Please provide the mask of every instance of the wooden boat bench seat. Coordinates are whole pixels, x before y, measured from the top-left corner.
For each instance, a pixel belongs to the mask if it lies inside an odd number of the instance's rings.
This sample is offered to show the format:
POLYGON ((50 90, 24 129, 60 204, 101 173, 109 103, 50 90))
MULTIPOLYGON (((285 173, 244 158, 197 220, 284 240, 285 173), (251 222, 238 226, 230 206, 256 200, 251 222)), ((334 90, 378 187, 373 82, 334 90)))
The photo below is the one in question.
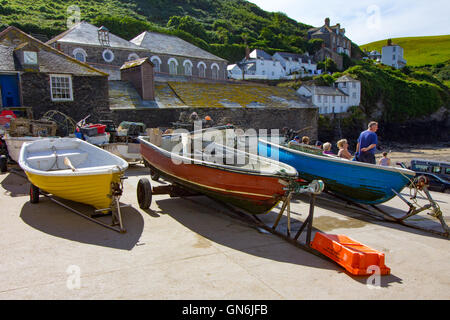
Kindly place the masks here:
POLYGON ((64 162, 64 158, 68 158, 75 168, 77 167, 86 161, 88 157, 88 153, 83 151, 77 150, 63 150, 62 152, 54 153, 47 152, 39 153, 33 156, 26 158, 30 166, 36 169, 45 171, 56 170, 64 170, 69 168, 64 162))

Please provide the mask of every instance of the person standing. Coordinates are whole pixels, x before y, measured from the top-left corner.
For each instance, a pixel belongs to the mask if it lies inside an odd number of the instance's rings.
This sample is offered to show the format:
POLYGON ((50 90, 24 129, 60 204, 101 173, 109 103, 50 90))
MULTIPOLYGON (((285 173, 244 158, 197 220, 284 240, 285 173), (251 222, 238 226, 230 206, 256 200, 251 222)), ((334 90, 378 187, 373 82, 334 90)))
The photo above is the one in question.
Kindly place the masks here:
POLYGON ((378 129, 378 123, 373 121, 369 123, 367 130, 362 132, 359 137, 356 150, 358 155, 357 161, 367 163, 373 164, 377 164, 376 163, 375 157, 376 147, 378 143, 378 138, 376 133, 378 129))

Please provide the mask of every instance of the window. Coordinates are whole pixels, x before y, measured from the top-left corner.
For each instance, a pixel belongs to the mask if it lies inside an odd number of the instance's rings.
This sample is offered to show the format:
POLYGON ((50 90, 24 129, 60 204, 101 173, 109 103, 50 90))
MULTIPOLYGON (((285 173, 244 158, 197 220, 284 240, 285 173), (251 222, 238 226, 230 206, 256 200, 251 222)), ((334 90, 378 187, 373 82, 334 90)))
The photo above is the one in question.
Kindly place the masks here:
POLYGON ((343 89, 344 88, 348 87, 345 85, 348 83, 344 82, 342 84, 343 89))
POLYGON ((344 107, 342 106, 341 105, 340 110, 341 113, 344 112, 344 107))
POLYGON ((393 60, 396 60, 396 55, 394 54, 393 56, 393 60))
POLYGON ((356 99, 357 95, 356 97, 356 93, 355 91, 352 95, 353 99, 356 99))
POLYGON ((324 107, 324 113, 328 113, 328 107, 324 107))
POLYGON ((322 97, 324 98, 324 102, 327 103, 328 101, 328 97, 326 96, 322 97))
POLYGON ((154 72, 161 72, 161 60, 158 56, 154 56, 150 59, 151 61, 154 65, 154 72))
POLYGON ((138 60, 139 58, 139 56, 135 53, 131 53, 130 55, 129 53, 128 60, 129 61, 138 60))
POLYGON ((104 60, 104 61, 109 63, 113 61, 114 59, 114 55, 112 51, 108 49, 107 49, 105 50, 104 50, 102 55, 104 60))
POLYGON ((70 75, 50 75, 50 85, 51 97, 52 101, 73 101, 73 97, 72 82, 70 75))
POLYGON ((317 102, 321 103, 321 97, 319 94, 317 97, 317 102))
POLYGON ((178 64, 176 60, 174 58, 170 58, 172 59, 169 59, 169 73, 172 75, 176 75, 177 73, 177 68, 178 64))
POLYGON ((197 67, 198 67, 199 73, 199 77, 204 78, 206 77, 206 65, 202 62, 200 62, 197 67))
POLYGON ((441 168, 438 166, 434 166, 432 170, 432 172, 436 174, 440 174, 441 172, 441 168))
POLYGON ((81 62, 86 62, 87 55, 84 49, 80 48, 75 48, 73 52, 73 56, 76 57, 74 58, 81 62))
POLYGON ((211 67, 212 71, 212 78, 214 79, 218 79, 219 77, 219 67, 218 65, 214 63, 211 67))
POLYGON ((353 88, 356 88, 356 83, 354 81, 352 84, 353 88))
POLYGON ((335 103, 336 101, 335 102, 336 98, 334 95, 332 98, 332 102, 335 103))
POLYGON ((393 48, 393 52, 396 52, 396 47, 394 46, 393 48))
POLYGON ((184 74, 188 76, 192 76, 192 62, 188 60, 185 60, 184 63, 184 74))

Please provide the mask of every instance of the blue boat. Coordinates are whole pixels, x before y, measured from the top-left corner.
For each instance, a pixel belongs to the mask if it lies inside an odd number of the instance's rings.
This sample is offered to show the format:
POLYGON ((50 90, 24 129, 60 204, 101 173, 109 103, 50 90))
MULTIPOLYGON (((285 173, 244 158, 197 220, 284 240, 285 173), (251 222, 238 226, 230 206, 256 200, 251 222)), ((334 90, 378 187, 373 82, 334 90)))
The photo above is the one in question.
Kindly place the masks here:
POLYGON ((352 161, 329 155, 315 154, 285 147, 259 138, 258 143, 258 155, 268 157, 293 166, 299 172, 299 177, 309 182, 314 180, 319 179, 324 181, 326 190, 330 191, 340 197, 362 204, 374 205, 383 203, 388 201, 394 197, 396 192, 399 193, 409 184, 411 179, 415 176, 415 172, 410 170, 398 167, 387 167, 352 161))

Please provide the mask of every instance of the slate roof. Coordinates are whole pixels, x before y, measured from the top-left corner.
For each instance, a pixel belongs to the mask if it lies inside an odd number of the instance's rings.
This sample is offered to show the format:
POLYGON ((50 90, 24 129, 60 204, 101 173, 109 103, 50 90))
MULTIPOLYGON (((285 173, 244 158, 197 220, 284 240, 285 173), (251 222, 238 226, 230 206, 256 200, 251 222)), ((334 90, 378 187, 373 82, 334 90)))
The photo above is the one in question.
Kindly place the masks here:
MULTIPOLYGON (((84 21, 76 24, 71 28, 52 39, 47 42, 47 44, 52 44, 56 42, 67 43, 74 43, 83 45, 96 46, 104 46, 99 42, 98 35, 98 30, 99 28, 95 26, 84 21)), ((109 32, 109 45, 108 47, 112 48, 134 50, 143 50, 145 49, 131 42, 117 36, 109 32)))
POLYGON ((49 73, 64 73, 78 75, 92 75, 107 76, 108 74, 96 69, 65 54, 38 40, 25 33, 16 27, 11 26, 0 33, 0 43, 3 42, 0 46, 0 70, 5 71, 20 71, 22 68, 17 59, 14 59, 15 50, 19 50, 28 45, 35 47, 39 50, 38 54, 39 70, 40 72, 49 73), (21 43, 15 48, 11 45, 6 47, 7 38, 20 39, 21 43))
POLYGON ((120 68, 120 70, 130 69, 131 68, 139 66, 145 63, 146 62, 150 63, 153 67, 154 65, 147 56, 146 58, 141 58, 136 60, 130 61, 125 62, 120 68))
POLYGON ((348 96, 347 94, 338 89, 334 87, 324 86, 305 86, 310 92, 316 95, 338 96, 348 96))
POLYGON ((261 58, 265 60, 272 60, 272 56, 264 51, 259 49, 254 49, 250 54, 250 58, 261 58))
POLYGON ((313 57, 309 56, 305 54, 299 54, 282 52, 278 52, 279 55, 283 57, 283 58, 287 60, 290 58, 292 58, 292 60, 298 60, 300 57, 302 60, 302 62, 308 61, 310 58, 312 62, 313 61, 313 57))
POLYGON ((341 82, 352 82, 357 81, 357 80, 348 75, 343 75, 345 76, 342 76, 335 81, 336 83, 341 82))
POLYGON ((227 61, 210 53, 194 45, 175 36, 173 36, 155 32, 150 32, 146 31, 129 41, 133 44, 147 49, 155 54, 162 54, 196 58, 225 62, 227 61))

